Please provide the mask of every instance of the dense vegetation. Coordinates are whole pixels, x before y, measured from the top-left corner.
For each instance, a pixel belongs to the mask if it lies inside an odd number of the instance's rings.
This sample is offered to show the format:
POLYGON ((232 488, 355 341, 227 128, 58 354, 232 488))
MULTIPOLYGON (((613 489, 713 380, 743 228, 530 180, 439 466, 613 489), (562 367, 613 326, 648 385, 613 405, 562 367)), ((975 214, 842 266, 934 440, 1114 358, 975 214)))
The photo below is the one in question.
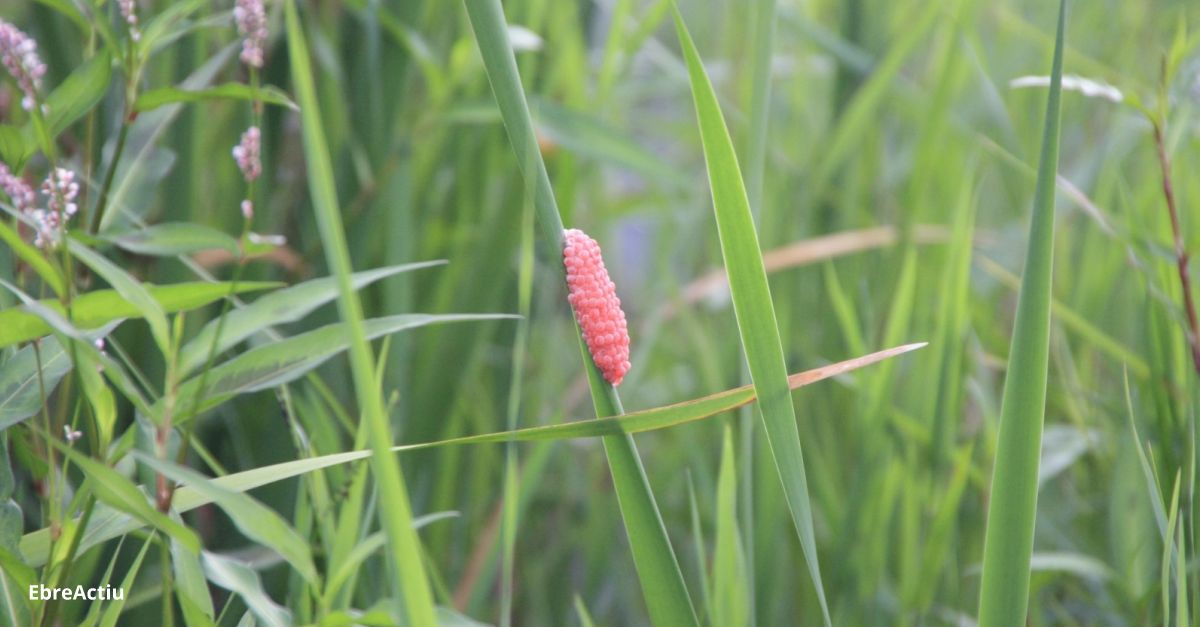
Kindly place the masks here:
POLYGON ((1196 309, 1200 140, 1200 6, 1193 2, 978 0, 689 1, 567 0, 16 0, 0 11, 0 624, 819 625, 1185 625, 1200 605, 1194 555, 1200 532, 1200 350, 1196 309), (99 602, 28 597, 29 588, 78 586, 125 592, 99 602))

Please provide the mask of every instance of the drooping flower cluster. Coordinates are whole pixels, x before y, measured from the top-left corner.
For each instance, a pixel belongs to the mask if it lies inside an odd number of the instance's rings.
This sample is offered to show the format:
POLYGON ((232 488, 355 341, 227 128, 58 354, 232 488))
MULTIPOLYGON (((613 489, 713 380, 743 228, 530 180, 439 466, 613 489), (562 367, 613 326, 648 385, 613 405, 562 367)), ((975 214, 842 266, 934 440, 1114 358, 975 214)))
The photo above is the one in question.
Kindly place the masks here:
POLYGON ((118 5, 121 16, 125 21, 128 27, 131 39, 136 42, 140 40, 139 20, 137 14, 136 0, 118 0, 118 5))
POLYGON ((618 385, 630 368, 629 355, 630 342, 625 316, 611 280, 604 265, 598 243, 579 229, 569 229, 564 232, 565 244, 563 254, 568 286, 568 300, 573 310, 592 358, 606 380, 614 386, 618 385))
POLYGON ((263 0, 237 0, 234 10, 234 16, 239 33, 244 38, 240 58, 244 63, 255 68, 262 68, 264 60, 264 48, 268 34, 267 29, 267 23, 263 0))
POLYGON ((33 188, 21 178, 12 173, 4 164, 0 162, 0 188, 7 196, 14 209, 21 213, 28 213, 36 207, 36 197, 33 188))
POLYGON ((61 168, 55 168, 43 182, 41 188, 42 193, 47 196, 46 209, 34 208, 26 213, 34 222, 36 229, 34 244, 41 248, 55 248, 61 240, 62 231, 66 223, 78 210, 78 205, 74 202, 79 190, 78 183, 74 181, 74 172, 61 168))
POLYGON ((8 22, 0 19, 0 62, 17 82, 23 93, 22 105, 25 110, 32 110, 38 98, 38 93, 41 88, 41 80, 46 72, 46 67, 38 57, 36 41, 8 22))

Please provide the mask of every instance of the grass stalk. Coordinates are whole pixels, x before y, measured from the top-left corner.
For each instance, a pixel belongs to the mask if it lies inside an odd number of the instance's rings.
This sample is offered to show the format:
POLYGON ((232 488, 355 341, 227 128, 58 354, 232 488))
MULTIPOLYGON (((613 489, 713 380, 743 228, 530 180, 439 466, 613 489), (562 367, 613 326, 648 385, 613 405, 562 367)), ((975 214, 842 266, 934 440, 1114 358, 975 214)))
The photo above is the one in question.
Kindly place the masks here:
POLYGON ((388 556, 398 599, 403 603, 404 624, 433 625, 437 620, 419 538, 412 525, 412 511, 401 467, 389 450, 393 439, 381 392, 377 387, 374 360, 364 331, 362 306, 351 280, 352 269, 337 197, 331 160, 324 135, 307 43, 294 0, 286 3, 287 38, 293 83, 302 111, 302 135, 310 192, 326 257, 339 289, 338 309, 351 337, 349 355, 357 400, 369 433, 373 453, 371 459, 380 501, 379 511, 380 523, 388 537, 388 556))

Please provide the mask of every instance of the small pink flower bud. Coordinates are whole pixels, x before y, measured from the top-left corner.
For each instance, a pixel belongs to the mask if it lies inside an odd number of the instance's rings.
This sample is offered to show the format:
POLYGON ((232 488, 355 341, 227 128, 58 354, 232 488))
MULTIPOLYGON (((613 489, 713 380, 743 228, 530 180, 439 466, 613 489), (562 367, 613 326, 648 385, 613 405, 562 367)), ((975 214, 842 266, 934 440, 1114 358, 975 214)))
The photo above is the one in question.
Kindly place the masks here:
POLYGON ((254 213, 253 202, 248 199, 244 199, 241 203, 240 208, 245 220, 252 220, 254 213))
POLYGON ((630 342, 625 316, 602 259, 598 243, 579 229, 569 229, 564 232, 565 244, 563 254, 568 286, 568 300, 572 307, 593 361, 610 384, 618 386, 630 368, 629 355, 630 342))

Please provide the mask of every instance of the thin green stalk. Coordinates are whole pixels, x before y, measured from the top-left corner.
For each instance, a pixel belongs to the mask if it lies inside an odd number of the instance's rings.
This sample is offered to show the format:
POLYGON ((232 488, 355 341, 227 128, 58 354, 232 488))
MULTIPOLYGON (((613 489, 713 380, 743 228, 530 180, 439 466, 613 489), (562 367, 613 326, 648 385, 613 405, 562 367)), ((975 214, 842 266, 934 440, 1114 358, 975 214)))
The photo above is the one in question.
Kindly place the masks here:
MULTIPOLYGON (((633 439, 627 434, 604 436, 603 441, 639 578, 652 622, 656 625, 677 626, 698 624, 694 609, 633 439)), ((526 98, 521 84, 500 0, 465 0, 466 9, 519 167, 533 189, 533 201, 542 247, 559 281, 565 284, 565 271, 561 262, 563 225, 544 162, 539 150, 526 98)), ((623 411, 616 389, 606 382, 593 362, 580 334, 580 346, 597 417, 620 415, 623 411)))
POLYGON ((117 143, 111 159, 101 188, 100 195, 88 226, 88 233, 97 233, 108 203, 110 189, 114 180, 117 167, 125 147, 129 130, 131 124, 127 115, 123 115, 121 127, 118 134, 117 143))
POLYGON ((368 430, 372 447, 372 465, 380 500, 380 523, 388 537, 388 558, 391 566, 397 599, 402 602, 405 623, 420 626, 436 624, 437 620, 430 586, 423 561, 420 540, 412 526, 412 511, 401 467, 389 450, 393 437, 380 390, 376 389, 375 363, 364 332, 362 306, 351 280, 352 267, 338 203, 331 160, 325 138, 307 43, 294 0, 286 2, 287 37, 294 89, 301 107, 302 137, 308 171, 309 189, 329 267, 336 278, 339 290, 339 313, 346 323, 351 340, 349 354, 356 395, 368 430))
POLYGON ((1060 105, 1066 0, 1060 0, 1057 33, 1026 260, 1018 303, 1000 413, 998 437, 987 518, 979 611, 979 627, 1018 627, 1025 624, 1038 492, 1038 477, 1047 383, 1053 261, 1055 188, 1059 147, 1060 105))

